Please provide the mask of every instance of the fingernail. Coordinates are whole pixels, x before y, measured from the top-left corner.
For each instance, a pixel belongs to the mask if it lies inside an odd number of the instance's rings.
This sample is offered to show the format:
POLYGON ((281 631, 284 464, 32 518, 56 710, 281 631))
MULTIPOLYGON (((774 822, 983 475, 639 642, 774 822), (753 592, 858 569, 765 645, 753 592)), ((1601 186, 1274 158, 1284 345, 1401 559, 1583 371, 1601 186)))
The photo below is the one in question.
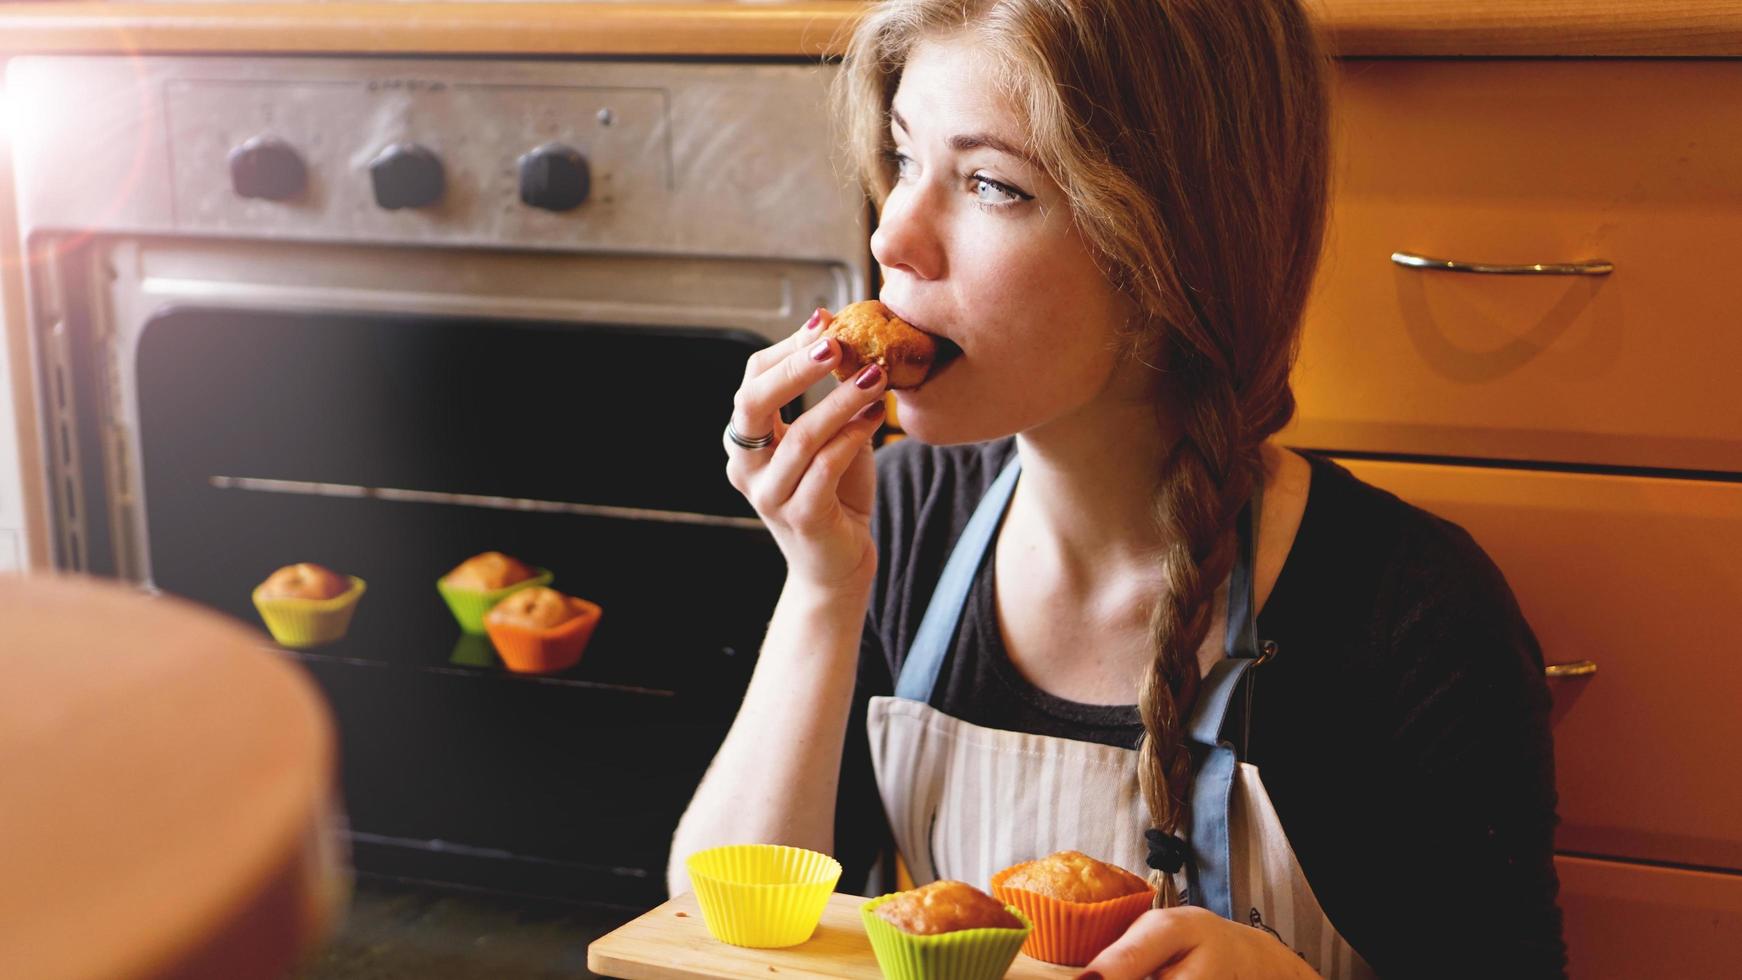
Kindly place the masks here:
POLYGON ((857 413, 858 420, 871 420, 880 419, 883 415, 885 411, 885 405, 880 399, 866 406, 857 413))
POLYGON ((824 339, 813 346, 810 351, 810 356, 814 361, 821 362, 828 360, 831 354, 831 347, 828 340, 824 339))
POLYGON ((1087 971, 1078 975, 1074 980, 1102 980, 1101 975, 1096 971, 1087 971))
POLYGON ((884 371, 876 364, 872 364, 863 370, 855 381, 856 386, 864 390, 869 390, 875 387, 882 379, 884 371))
POLYGON ((811 315, 804 325, 803 329, 808 331, 815 328, 820 324, 823 310, 818 307, 811 315))

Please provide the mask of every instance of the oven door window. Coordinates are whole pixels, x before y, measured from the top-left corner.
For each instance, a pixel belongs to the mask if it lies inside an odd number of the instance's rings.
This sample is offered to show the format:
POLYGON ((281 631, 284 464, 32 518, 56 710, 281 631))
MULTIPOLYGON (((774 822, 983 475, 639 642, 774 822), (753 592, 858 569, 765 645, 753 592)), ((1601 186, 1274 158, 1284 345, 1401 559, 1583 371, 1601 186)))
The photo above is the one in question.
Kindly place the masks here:
POLYGON ((713 330, 351 313, 262 312, 199 308, 166 310, 143 328, 136 361, 141 466, 151 575, 156 586, 259 624, 250 593, 275 567, 312 561, 368 583, 346 635, 330 644, 292 652, 326 689, 340 724, 346 799, 363 869, 371 846, 399 871, 519 889, 627 901, 657 898, 668 835, 738 702, 784 571, 773 541, 725 478, 720 436, 747 356, 765 342, 752 334, 713 330), (601 605, 605 613, 579 664, 550 675, 509 672, 485 638, 463 634, 435 582, 466 557, 494 549, 554 573, 553 588, 601 605))

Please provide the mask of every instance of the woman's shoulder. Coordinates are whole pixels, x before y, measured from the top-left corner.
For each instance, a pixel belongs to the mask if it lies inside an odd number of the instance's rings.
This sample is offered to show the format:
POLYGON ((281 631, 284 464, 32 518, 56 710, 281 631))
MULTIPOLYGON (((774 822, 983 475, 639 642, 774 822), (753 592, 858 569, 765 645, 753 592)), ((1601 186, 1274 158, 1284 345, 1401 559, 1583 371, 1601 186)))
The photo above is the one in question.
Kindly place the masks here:
POLYGON ((1390 491, 1361 479, 1340 463, 1318 452, 1298 451, 1308 461, 1312 471, 1307 507, 1296 543, 1297 548, 1323 553, 1320 557, 1338 562, 1353 571, 1364 567, 1370 576, 1395 578, 1401 574, 1410 581, 1429 580, 1445 583, 1462 581, 1491 588, 1504 585, 1504 576, 1477 540, 1461 524, 1403 499, 1390 491))
POLYGON ((1540 651, 1504 573, 1478 540, 1462 525, 1362 479, 1337 462, 1321 454, 1302 452, 1312 466, 1312 487, 1302 525, 1284 571, 1275 596, 1284 600, 1278 616, 1303 621, 1344 614, 1366 634, 1364 647, 1376 658, 1394 659, 1391 666, 1407 668, 1430 648, 1460 662, 1489 650, 1513 668, 1540 664, 1540 651))

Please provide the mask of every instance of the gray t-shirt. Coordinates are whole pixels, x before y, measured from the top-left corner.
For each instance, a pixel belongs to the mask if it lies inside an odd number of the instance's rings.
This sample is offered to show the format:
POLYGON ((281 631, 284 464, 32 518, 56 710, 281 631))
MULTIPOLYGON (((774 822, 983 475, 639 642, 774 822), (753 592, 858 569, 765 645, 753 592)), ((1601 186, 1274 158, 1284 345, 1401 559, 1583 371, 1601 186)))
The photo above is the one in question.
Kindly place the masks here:
MULTIPOLYGON (((1229 732, 1245 732, 1245 760, 1257 765, 1297 857, 1330 921, 1381 976, 1564 976, 1565 956, 1552 855, 1555 798, 1549 707, 1541 651, 1500 571, 1465 530, 1363 482, 1323 456, 1307 453, 1313 474, 1305 514, 1280 576, 1257 619, 1259 638, 1279 645, 1275 658, 1252 673, 1250 700, 1238 693, 1229 732)), ((878 450, 874 525, 880 564, 863 637, 859 689, 844 756, 837 834, 844 888, 854 887, 891 844, 870 768, 863 707, 870 696, 889 693, 951 548, 980 499, 1014 451, 1013 438, 973 446, 933 447, 908 439, 878 450)), ((993 561, 981 565, 931 704, 951 715, 982 726, 1134 747, 1142 734, 1136 707, 1077 704, 1051 695, 1026 682, 1008 658, 995 614, 993 561)))

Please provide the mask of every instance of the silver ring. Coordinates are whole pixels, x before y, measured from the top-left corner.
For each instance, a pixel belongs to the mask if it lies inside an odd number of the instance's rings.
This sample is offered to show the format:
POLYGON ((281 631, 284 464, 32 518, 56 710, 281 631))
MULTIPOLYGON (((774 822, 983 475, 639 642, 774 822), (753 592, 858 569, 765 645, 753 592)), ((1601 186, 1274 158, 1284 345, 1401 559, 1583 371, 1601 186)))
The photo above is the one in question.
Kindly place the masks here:
POLYGON ((737 432, 733 423, 729 421, 725 432, 727 439, 739 447, 748 450, 761 450, 773 445, 775 438, 772 431, 762 436, 754 438, 746 438, 737 432))

